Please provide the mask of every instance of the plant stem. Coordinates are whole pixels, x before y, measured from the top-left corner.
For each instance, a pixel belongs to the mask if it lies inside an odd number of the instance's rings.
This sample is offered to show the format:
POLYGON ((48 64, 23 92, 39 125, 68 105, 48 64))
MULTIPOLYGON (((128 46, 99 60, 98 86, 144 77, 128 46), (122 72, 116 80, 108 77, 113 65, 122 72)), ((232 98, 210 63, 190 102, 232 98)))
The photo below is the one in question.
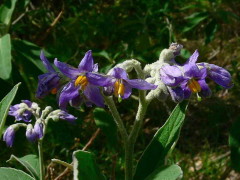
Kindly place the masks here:
POLYGON ((112 97, 111 96, 107 97, 109 96, 104 96, 105 101, 109 108, 111 112, 116 124, 117 124, 119 131, 123 139, 124 145, 126 144, 128 137, 128 135, 125 127, 122 120, 116 107, 112 97))
POLYGON ((135 121, 131 132, 128 138, 128 140, 125 149, 125 171, 125 180, 132 180, 134 171, 133 168, 133 162, 134 146, 140 130, 142 126, 143 120, 144 117, 148 106, 148 102, 146 102, 146 92, 144 91, 139 91, 139 105, 135 121))
POLYGON ((40 180, 44 180, 44 171, 43 156, 42 145, 42 141, 41 138, 38 142, 38 146, 39 158, 40 172, 40 180))

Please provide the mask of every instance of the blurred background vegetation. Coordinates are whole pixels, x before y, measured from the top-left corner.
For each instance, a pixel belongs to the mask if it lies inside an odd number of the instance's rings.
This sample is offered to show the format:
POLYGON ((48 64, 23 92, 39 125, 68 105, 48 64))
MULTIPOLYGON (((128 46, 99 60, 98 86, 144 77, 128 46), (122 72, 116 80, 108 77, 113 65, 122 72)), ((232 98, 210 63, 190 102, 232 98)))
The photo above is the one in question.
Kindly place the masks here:
MULTIPOLYGON (((240 157, 239 153, 240 137, 240 117, 239 110, 240 100, 239 96, 240 80, 240 2, 233 0, 199 0, 192 2, 185 0, 83 0, 6 0, 1 2, 0 13, 0 28, 1 38, 8 38, 8 33, 12 42, 6 46, 1 42, 0 49, 7 48, 11 50, 11 61, 6 64, 1 62, 0 71, 0 98, 4 97, 16 82, 23 82, 13 103, 18 103, 23 99, 28 99, 40 103, 42 107, 50 105, 57 109, 56 96, 50 95, 42 100, 36 99, 35 94, 37 86, 37 76, 45 71, 39 59, 40 50, 44 50, 51 63, 55 57, 76 67, 87 50, 92 49, 95 62, 99 64, 101 72, 105 72, 117 63, 133 58, 139 60, 144 64, 151 63, 157 60, 162 49, 167 48, 171 42, 177 42, 184 45, 184 49, 176 61, 183 62, 198 48, 200 55, 199 62, 208 62, 224 67, 231 73, 235 86, 229 90, 225 90, 210 81, 210 86, 213 92, 212 97, 198 102, 193 97, 189 107, 186 120, 178 143, 170 158, 182 167, 184 174, 184 179, 240 179, 240 157), (229 138, 233 143, 230 148, 228 144, 229 138)), ((70 109, 71 113, 79 117, 75 125, 64 122, 51 123, 44 144, 45 151, 44 153, 46 165, 50 163, 50 159, 57 158, 71 162, 71 155, 74 150, 83 148, 98 127, 95 123, 93 109, 84 107, 79 111, 70 109)), ((96 154, 101 170, 112 179, 123 179, 123 151, 121 147, 121 143, 116 135, 106 136, 102 130, 88 150, 96 154), (105 142, 110 139, 109 143, 105 142)), ((164 123, 175 104, 170 101, 164 104, 155 99, 149 108, 145 121, 143 130, 140 135, 136 149, 136 160, 140 156, 143 150, 159 127, 164 123)), ((37 154, 36 145, 28 143, 24 135, 25 132, 20 130, 17 134, 13 148, 6 148, 5 143, 1 141, 0 166, 10 166, 6 162, 12 153, 17 156, 21 156, 31 153, 37 154)), ((127 127, 131 128, 137 107, 137 101, 130 99, 117 104, 127 127)), ((52 173, 55 177, 65 168, 54 164, 52 173)), ((7 125, 12 124, 14 120, 8 117, 7 125)), ((70 175, 64 179, 72 179, 70 175)))

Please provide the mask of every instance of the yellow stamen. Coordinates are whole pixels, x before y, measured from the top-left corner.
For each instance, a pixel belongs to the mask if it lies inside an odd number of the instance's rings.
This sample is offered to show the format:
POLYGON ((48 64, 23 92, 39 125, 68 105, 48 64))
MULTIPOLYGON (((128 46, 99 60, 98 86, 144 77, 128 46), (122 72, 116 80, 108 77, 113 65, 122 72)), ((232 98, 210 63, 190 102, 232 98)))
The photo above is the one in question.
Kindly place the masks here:
POLYGON ((75 83, 75 86, 81 86, 81 90, 84 90, 88 83, 87 77, 85 76, 78 76, 77 80, 76 78, 74 85, 75 83))
POLYGON ((53 88, 50 92, 52 93, 50 94, 56 94, 57 92, 57 88, 53 88))
POLYGON ((114 84, 114 94, 117 98, 118 95, 119 83, 118 79, 114 84))
POLYGON ((189 79, 188 85, 189 89, 194 93, 197 93, 201 91, 201 86, 200 85, 196 80, 192 79, 190 81, 189 79))
POLYGON ((117 80, 114 84, 114 94, 116 97, 123 96, 125 91, 125 87, 123 83, 119 80, 117 80))
POLYGON ((123 83, 120 83, 118 91, 118 94, 122 96, 124 95, 125 88, 123 83))

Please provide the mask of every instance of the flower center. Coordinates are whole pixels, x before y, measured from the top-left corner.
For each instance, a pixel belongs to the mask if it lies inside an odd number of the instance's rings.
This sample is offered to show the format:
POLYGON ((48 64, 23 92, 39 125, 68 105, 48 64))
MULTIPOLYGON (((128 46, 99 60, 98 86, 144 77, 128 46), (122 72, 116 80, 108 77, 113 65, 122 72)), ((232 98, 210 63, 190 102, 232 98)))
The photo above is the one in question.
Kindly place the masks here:
POLYGON ((52 93, 50 94, 56 94, 58 89, 57 88, 53 88, 50 92, 52 93))
POLYGON ((88 81, 86 76, 78 76, 78 77, 75 81, 75 83, 74 83, 76 87, 79 86, 81 86, 81 90, 84 90, 88 84, 88 81))
POLYGON ((117 80, 114 84, 114 94, 116 97, 123 96, 125 91, 125 87, 122 81, 123 80, 117 80))
POLYGON ((200 92, 201 91, 201 87, 199 83, 194 79, 192 79, 188 81, 188 86, 191 91, 191 92, 196 93, 200 92))

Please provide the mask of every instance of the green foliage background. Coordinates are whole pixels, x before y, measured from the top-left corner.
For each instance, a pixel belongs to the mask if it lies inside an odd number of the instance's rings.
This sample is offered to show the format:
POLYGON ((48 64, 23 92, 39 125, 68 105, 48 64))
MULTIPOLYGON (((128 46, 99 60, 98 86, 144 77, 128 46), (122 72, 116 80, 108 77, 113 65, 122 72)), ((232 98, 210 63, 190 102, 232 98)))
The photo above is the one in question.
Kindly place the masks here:
MULTIPOLYGON (((23 99, 29 99, 39 103, 43 106, 50 105, 57 109, 56 97, 51 95, 42 100, 36 99, 35 95, 37 84, 37 76, 45 71, 39 59, 40 50, 44 49, 50 61, 57 58, 70 64, 76 66, 87 50, 92 49, 95 62, 99 63, 101 73, 105 72, 115 64, 131 58, 138 59, 144 64, 151 63, 157 60, 161 50, 168 47, 171 42, 177 42, 184 45, 181 56, 176 59, 180 62, 184 62, 196 48, 200 53, 199 62, 207 62, 221 66, 229 70, 233 77, 234 87, 229 90, 224 90, 213 82, 209 82, 213 92, 213 96, 200 102, 193 98, 189 106, 187 117, 179 142, 171 157, 172 161, 178 162, 184 173, 184 179, 223 179, 231 177, 240 178, 239 174, 230 168, 230 159, 228 143, 229 132, 232 123, 240 121, 239 109, 240 67, 240 2, 232 0, 200 0, 192 2, 185 0, 176 0, 172 1, 164 0, 67 0, 44 0, 40 1, 34 0, 4 0, 0 9, 0 26, 1 38, 9 32, 11 39, 11 44, 7 46, 0 44, 0 48, 11 48, 11 63, 0 67, 0 71, 12 68, 9 78, 0 79, 0 98, 4 97, 15 84, 21 80, 22 84, 13 103, 18 103, 23 99), (5 13, 4 8, 12 8, 15 2, 11 19, 5 17, 9 15, 5 13)), ((49 164, 51 158, 57 158, 71 162, 71 155, 74 150, 81 149, 88 141, 97 128, 93 116, 93 109, 83 107, 80 112, 70 108, 70 112, 79 117, 75 125, 65 122, 51 123, 44 143, 45 151, 45 163, 49 164)), ((110 174, 112 178, 122 179, 123 169, 123 151, 119 142, 106 144, 107 138, 102 131, 89 150, 97 155, 101 170, 106 174, 110 174)), ((136 149, 136 157, 138 158, 154 134, 167 118, 169 111, 176 105, 170 101, 164 104, 156 100, 151 105, 148 111, 143 130, 140 135, 136 149)), ((5 162, 12 153, 19 157, 29 153, 37 153, 36 146, 27 142, 24 136, 25 132, 20 130, 17 134, 13 149, 6 148, 5 143, 0 141, 0 166, 10 165, 5 162)), ((137 104, 134 99, 124 101, 118 105, 127 127, 131 127, 137 104)), ((65 168, 58 165, 53 165, 55 176, 65 168)), ((9 116, 6 124, 12 124, 14 120, 9 116)))

